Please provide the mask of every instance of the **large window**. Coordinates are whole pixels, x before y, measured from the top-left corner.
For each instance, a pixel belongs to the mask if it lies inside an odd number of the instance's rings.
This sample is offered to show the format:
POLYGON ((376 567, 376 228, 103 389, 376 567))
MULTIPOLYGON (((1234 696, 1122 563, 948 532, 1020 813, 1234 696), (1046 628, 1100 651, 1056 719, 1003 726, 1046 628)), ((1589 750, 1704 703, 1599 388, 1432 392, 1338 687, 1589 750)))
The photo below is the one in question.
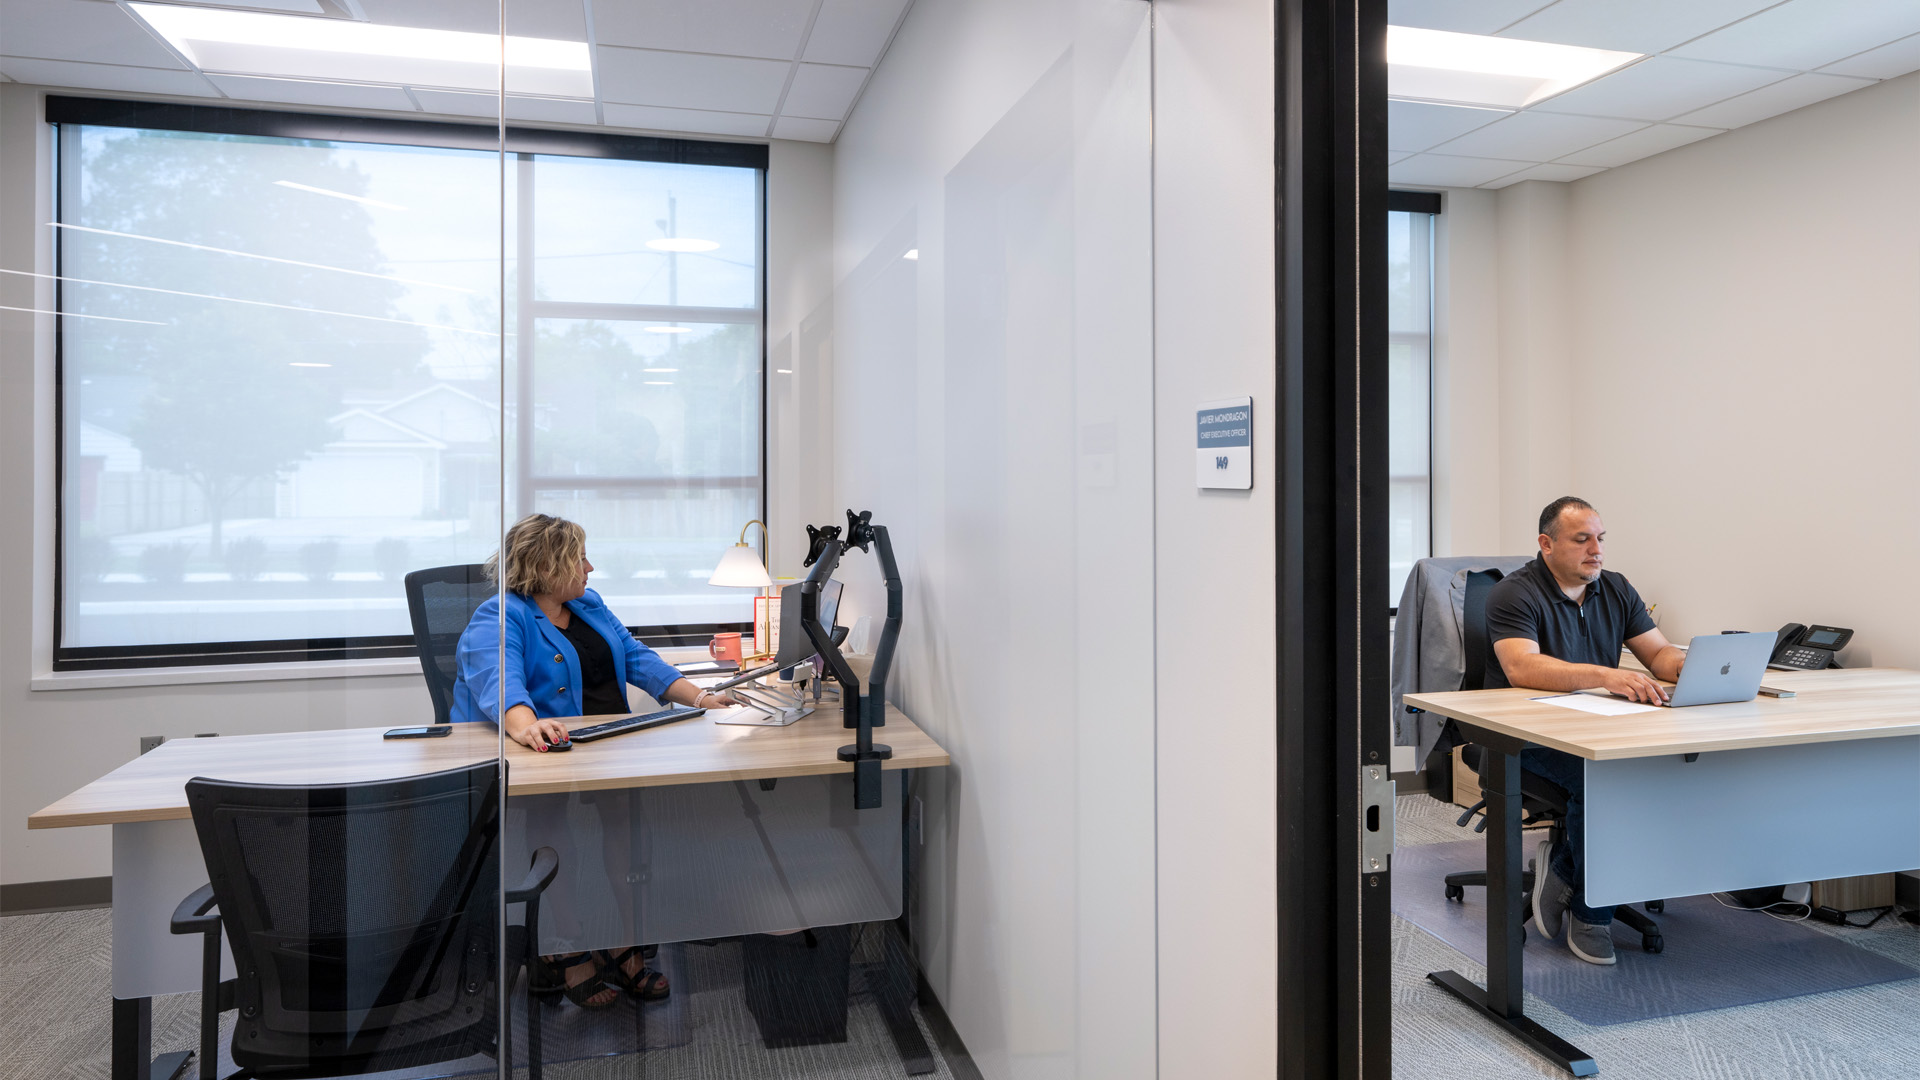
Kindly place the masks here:
POLYGON ((57 273, 60 310, 60 577, 56 668, 406 653, 412 643, 401 579, 410 569, 484 560, 496 547, 498 523, 538 509, 586 526, 595 586, 640 633, 661 642, 751 621, 750 597, 705 585, 715 561, 762 508, 762 296, 764 147, 510 131, 504 181, 493 129, 57 99, 48 102, 58 141, 57 273))
POLYGON ((1395 191, 1388 219, 1389 326, 1390 336, 1389 357, 1390 603, 1397 605, 1413 563, 1431 554, 1431 421, 1433 281, 1433 223, 1440 196, 1395 191))

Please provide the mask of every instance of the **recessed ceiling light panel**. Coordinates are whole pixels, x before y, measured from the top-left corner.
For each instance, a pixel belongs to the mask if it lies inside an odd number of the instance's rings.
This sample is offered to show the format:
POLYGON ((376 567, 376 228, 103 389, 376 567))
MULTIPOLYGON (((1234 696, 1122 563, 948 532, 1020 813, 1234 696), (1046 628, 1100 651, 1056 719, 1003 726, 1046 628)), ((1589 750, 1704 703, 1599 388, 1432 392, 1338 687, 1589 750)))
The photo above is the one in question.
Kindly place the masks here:
POLYGON ((355 21, 131 2, 127 6, 203 71, 487 91, 497 90, 503 43, 509 92, 588 99, 593 96, 590 54, 585 43, 579 42, 371 24, 355 21))
POLYGON ((1394 98, 1515 109, 1527 107, 1591 81, 1642 58, 1643 54, 1396 26, 1388 26, 1389 95, 1394 98))

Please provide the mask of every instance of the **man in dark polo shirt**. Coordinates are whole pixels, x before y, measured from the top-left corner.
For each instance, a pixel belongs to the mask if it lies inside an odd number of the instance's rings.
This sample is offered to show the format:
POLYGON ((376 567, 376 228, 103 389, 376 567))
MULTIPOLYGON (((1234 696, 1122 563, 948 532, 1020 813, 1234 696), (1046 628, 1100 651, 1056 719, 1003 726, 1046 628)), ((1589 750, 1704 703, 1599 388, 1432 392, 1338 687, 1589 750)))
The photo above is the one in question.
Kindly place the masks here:
MULTIPOLYGON (((1498 583, 1487 597, 1487 625, 1494 652, 1484 676, 1487 688, 1515 686, 1562 693, 1599 687, 1637 702, 1665 700, 1666 692, 1653 678, 1618 667, 1623 645, 1662 681, 1677 681, 1686 653, 1670 644, 1655 625, 1642 598, 1623 575, 1603 569, 1605 528, 1597 512, 1585 501, 1568 495, 1552 502, 1540 513, 1537 558, 1498 583)), ((1565 916, 1572 913, 1567 942, 1575 956, 1598 965, 1615 963, 1611 932, 1612 912, 1585 906, 1581 850, 1584 821, 1584 769, 1580 758, 1560 751, 1536 747, 1522 751, 1521 768, 1546 778, 1569 793, 1564 842, 1551 851, 1544 840, 1537 851, 1533 914, 1536 931, 1555 941, 1565 916)))

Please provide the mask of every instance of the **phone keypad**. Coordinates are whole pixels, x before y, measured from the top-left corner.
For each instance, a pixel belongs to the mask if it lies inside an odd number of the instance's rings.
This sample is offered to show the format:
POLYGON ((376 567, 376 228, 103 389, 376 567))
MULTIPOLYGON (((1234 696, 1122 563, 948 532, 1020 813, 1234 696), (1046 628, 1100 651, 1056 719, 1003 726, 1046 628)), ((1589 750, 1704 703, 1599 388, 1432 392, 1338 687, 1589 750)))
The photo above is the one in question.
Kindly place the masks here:
POLYGON ((1777 662, 1788 666, 1812 669, 1826 668, 1832 654, 1825 650, 1796 646, 1789 648, 1777 662))

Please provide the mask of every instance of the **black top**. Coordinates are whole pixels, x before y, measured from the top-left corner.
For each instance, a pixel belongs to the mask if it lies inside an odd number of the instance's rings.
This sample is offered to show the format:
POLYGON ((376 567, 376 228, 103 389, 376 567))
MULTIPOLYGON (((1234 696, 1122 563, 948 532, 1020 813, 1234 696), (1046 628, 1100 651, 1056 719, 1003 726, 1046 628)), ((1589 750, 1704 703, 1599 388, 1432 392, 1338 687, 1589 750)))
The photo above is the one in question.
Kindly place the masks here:
MULTIPOLYGON (((1495 585, 1487 598, 1487 625, 1490 643, 1517 637, 1535 641, 1543 654, 1570 663, 1617 667, 1624 642, 1656 627, 1639 593, 1622 574, 1603 570, 1598 581, 1588 584, 1579 604, 1567 597, 1539 556, 1495 585)), ((1487 658, 1485 686, 1490 689, 1511 686, 1495 653, 1487 658)))
POLYGON ((605 638, 583 618, 573 614, 568 625, 561 631, 572 644, 578 656, 582 678, 583 703, 581 715, 625 714, 630 712, 623 687, 615 679, 612 652, 605 638))

